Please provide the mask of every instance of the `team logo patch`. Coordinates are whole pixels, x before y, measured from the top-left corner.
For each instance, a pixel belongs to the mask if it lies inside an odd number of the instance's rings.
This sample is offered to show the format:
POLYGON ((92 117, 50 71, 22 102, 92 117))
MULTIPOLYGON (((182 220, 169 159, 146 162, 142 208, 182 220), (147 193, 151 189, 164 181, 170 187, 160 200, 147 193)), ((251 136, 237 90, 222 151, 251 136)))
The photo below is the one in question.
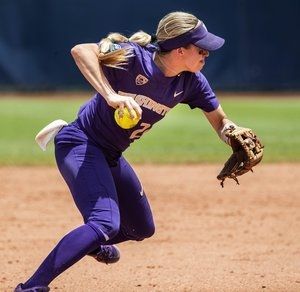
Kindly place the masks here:
POLYGON ((135 81, 136 83, 136 85, 141 85, 139 86, 146 84, 149 80, 144 76, 140 74, 136 77, 135 81))

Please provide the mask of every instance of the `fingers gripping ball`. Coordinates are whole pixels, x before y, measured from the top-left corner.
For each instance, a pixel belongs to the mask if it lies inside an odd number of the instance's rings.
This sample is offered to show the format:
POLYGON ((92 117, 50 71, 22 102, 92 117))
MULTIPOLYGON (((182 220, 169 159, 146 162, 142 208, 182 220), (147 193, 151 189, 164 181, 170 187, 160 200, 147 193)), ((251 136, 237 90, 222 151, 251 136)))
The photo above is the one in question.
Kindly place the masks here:
POLYGON ((133 109, 132 113, 134 116, 135 117, 131 117, 129 110, 126 108, 123 109, 121 113, 121 110, 117 108, 114 113, 114 117, 116 122, 121 128, 125 129, 129 129, 134 127, 139 122, 139 118, 136 113, 133 109))

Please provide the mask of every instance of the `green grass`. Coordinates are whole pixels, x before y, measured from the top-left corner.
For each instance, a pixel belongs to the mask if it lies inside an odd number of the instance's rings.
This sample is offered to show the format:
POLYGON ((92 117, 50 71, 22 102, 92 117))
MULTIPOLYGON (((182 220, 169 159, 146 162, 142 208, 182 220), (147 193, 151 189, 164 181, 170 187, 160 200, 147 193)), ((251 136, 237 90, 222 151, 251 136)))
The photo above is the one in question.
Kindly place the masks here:
POLYGON ((38 147, 34 140, 35 136, 39 130, 54 119, 61 118, 71 122, 75 117, 82 100, 50 99, 35 99, 15 98, 13 99, 0 99, 0 135, 1 139, 0 146, 0 165, 33 165, 54 164, 53 145, 44 152, 38 147))
MULTIPOLYGON (((189 107, 180 105, 174 109, 159 123, 154 125, 153 129, 138 140, 125 152, 125 156, 133 163, 191 163, 212 162, 223 163, 231 152, 230 148, 220 141, 199 109, 190 110, 189 107)), ((0 100, 0 165, 43 165, 54 164, 53 146, 43 153, 34 141, 35 135, 41 128, 54 119, 62 118, 67 121, 72 121, 75 117, 79 107, 85 99, 58 99, 5 98, 0 100)), ((239 125, 253 128, 265 145, 264 162, 300 162, 300 99, 292 98, 273 99, 269 98, 237 99, 227 99, 220 97, 223 108, 229 117, 239 125)))
MULTIPOLYGON (((156 162, 191 162, 220 162, 227 158, 231 150, 217 136, 211 128, 203 114, 197 109, 191 111, 187 106, 180 106, 172 111, 166 119, 164 120, 140 141, 128 151, 128 157, 136 161, 149 162, 153 160, 156 162), (148 155, 144 156, 144 153, 148 153, 148 155)), ((294 99, 220 99, 222 106, 229 118, 239 125, 254 129, 257 134, 260 138, 265 146, 265 151, 264 162, 289 162, 300 161, 300 100, 294 99)))

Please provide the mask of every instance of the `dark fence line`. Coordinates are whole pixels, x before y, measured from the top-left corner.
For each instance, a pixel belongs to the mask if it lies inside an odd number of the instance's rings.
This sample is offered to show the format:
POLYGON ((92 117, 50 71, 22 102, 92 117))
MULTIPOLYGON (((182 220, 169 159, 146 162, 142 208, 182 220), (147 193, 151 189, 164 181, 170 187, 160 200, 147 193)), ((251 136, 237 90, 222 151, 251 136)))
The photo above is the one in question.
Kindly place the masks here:
POLYGON ((143 2, 139 1, 122 1, 116 0, 110 3, 97 0, 44 0, 0 0, 0 90, 59 90, 86 89, 90 87, 79 72, 70 54, 70 50, 75 44, 87 42, 97 42, 109 32, 117 31, 129 35, 140 29, 154 34, 159 19, 168 12, 178 10, 191 12, 204 21, 208 29, 226 38, 226 44, 221 50, 211 54, 203 72, 216 90, 231 91, 300 90, 299 60, 300 46, 299 30, 300 24, 300 0, 279 1, 273 0, 235 0, 221 1, 178 0, 166 1, 156 0, 143 2))

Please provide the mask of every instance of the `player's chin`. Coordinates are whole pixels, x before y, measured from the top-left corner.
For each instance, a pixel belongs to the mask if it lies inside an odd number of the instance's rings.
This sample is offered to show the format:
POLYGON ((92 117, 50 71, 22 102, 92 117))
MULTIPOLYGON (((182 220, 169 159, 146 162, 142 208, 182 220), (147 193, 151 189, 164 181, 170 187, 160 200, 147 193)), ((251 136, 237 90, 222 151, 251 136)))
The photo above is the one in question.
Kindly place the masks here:
POLYGON ((205 61, 203 60, 199 62, 199 68, 200 66, 199 70, 202 70, 203 69, 205 65, 205 61))
POLYGON ((189 70, 193 73, 195 73, 202 70, 205 64, 205 63, 200 62, 198 65, 191 70, 189 70))

